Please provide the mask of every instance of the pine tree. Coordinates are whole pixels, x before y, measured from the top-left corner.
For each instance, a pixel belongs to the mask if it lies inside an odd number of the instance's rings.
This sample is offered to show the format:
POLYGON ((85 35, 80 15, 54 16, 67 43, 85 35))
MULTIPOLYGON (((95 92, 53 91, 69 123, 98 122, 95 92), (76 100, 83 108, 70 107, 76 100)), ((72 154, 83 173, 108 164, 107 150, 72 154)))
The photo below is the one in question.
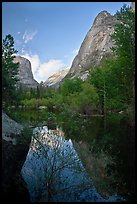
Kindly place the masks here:
POLYGON ((6 101, 10 102, 14 100, 15 100, 16 85, 18 80, 17 76, 18 72, 19 63, 14 63, 15 54, 17 53, 17 50, 14 49, 14 38, 9 34, 7 35, 6 36, 4 40, 3 38, 2 47, 2 85, 3 99, 6 103, 6 101))

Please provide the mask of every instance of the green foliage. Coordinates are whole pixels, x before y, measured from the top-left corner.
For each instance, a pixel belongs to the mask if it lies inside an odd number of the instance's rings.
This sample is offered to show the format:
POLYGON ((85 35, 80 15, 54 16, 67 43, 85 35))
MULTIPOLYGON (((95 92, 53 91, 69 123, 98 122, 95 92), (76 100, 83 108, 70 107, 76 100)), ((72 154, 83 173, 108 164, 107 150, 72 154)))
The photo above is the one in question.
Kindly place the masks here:
POLYGON ((102 65, 94 67, 94 69, 90 71, 89 78, 89 83, 91 83, 96 89, 99 97, 100 107, 102 112, 106 111, 103 109, 106 108, 106 103, 108 91, 108 88, 110 84, 109 83, 109 79, 110 75, 109 68, 108 63, 109 65, 109 61, 106 61, 102 63, 102 65))
POLYGON ((39 87, 37 85, 36 97, 39 99, 41 96, 39 87))
POLYGON ((3 39, 2 46, 2 84, 3 100, 8 102, 12 100, 15 100, 16 96, 16 85, 18 80, 17 76, 18 72, 19 63, 14 63, 15 54, 17 53, 17 50, 14 49, 14 41, 13 37, 9 34, 10 35, 6 35, 5 39, 3 39))
POLYGON ((81 100, 80 102, 82 103, 83 100, 84 105, 94 105, 98 104, 98 95, 94 86, 89 84, 90 83, 85 82, 82 86, 82 91, 79 96, 80 96, 81 100))
POLYGON ((99 96, 100 107, 104 110, 104 108, 112 111, 126 109, 128 104, 130 104, 131 99, 132 95, 132 84, 128 77, 126 79, 124 72, 126 68, 126 66, 122 65, 122 61, 121 60, 117 58, 118 59, 111 59, 106 61, 101 65, 97 67, 90 71, 89 80, 89 82, 95 86, 98 94, 99 96))
POLYGON ((87 82, 84 82, 82 85, 82 91, 76 96, 78 97, 74 96, 73 103, 78 110, 79 112, 87 114, 91 114, 93 110, 95 110, 97 107, 99 99, 98 95, 96 91, 95 87, 87 82))
POLYGON ((40 99, 32 98, 30 99, 25 99, 21 101, 21 105, 22 105, 26 108, 33 109, 38 108, 40 106, 46 106, 47 104, 47 100, 43 98, 44 99, 40 99))
POLYGON ((72 94, 76 92, 79 93, 82 89, 82 80, 78 78, 74 78, 76 79, 73 79, 69 80, 71 79, 66 79, 63 84, 61 88, 61 91, 64 96, 66 96, 72 94))
POLYGON ((131 97, 134 97, 135 81, 135 12, 130 8, 125 5, 120 9, 122 10, 118 11, 116 15, 118 20, 117 24, 115 26, 115 30, 113 35, 112 36, 113 41, 114 39, 115 46, 113 49, 114 54, 118 57, 119 62, 119 66, 121 66, 121 75, 123 86, 125 86, 126 90, 127 88, 129 89, 124 91, 129 95, 131 95, 131 97), (131 91, 132 88, 132 93, 131 91), (132 94, 129 93, 131 92, 132 94))
POLYGON ((130 8, 125 5, 121 8, 121 10, 116 13, 116 16, 118 20, 117 24, 115 26, 114 35, 113 33, 112 37, 114 40, 115 46, 113 49, 114 53, 118 56, 120 57, 124 57, 130 64, 131 66, 131 62, 134 66, 135 56, 135 12, 132 11, 131 8, 130 8))

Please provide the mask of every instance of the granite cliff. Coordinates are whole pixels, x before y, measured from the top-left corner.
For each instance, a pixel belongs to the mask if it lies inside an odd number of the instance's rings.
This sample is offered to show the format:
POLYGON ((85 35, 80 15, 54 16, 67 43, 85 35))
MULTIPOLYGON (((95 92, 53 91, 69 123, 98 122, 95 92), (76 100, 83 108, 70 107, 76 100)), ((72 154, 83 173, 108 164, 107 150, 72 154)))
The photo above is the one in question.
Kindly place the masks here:
POLYGON ((89 68, 99 64, 101 61, 103 57, 107 57, 111 55, 112 51, 111 48, 113 44, 111 37, 111 33, 112 34, 114 30, 114 26, 116 22, 116 17, 111 15, 111 14, 106 11, 103 11, 99 13, 95 19, 91 28, 88 32, 83 42, 82 43, 77 56, 74 59, 71 66, 70 70, 66 76, 67 78, 71 78, 78 77, 84 80, 87 78, 89 68))
POLYGON ((31 64, 29 60, 23 57, 19 56, 17 56, 14 60, 15 63, 19 62, 19 73, 18 75, 19 79, 19 83, 23 86, 29 88, 36 88, 39 84, 34 78, 32 73, 31 64))

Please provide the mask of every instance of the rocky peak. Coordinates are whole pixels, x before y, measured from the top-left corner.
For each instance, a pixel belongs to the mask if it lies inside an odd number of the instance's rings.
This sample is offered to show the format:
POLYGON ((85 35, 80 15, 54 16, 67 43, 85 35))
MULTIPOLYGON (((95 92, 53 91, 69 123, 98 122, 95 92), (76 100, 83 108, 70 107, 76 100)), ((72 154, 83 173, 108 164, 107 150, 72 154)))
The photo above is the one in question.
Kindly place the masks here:
POLYGON ((16 56, 16 58, 14 60, 15 63, 19 62, 19 73, 18 75, 20 84, 21 84, 26 87, 30 88, 33 87, 31 88, 35 88, 39 85, 38 83, 34 78, 32 72, 31 64, 29 60, 25 58, 20 56, 16 56))
POLYGON ((89 68, 93 67, 101 62, 102 58, 106 56, 111 55, 112 51, 111 48, 113 47, 113 43, 111 38, 111 34, 112 34, 114 30, 114 26, 116 22, 116 17, 111 15, 111 14, 106 11, 101 11, 97 16, 94 21, 92 26, 88 32, 84 40, 81 45, 80 49, 77 56, 74 59, 71 66, 70 70, 66 76, 67 78, 71 78, 78 77, 84 80, 87 78, 89 68))
POLYGON ((44 86, 47 87, 58 88, 60 83, 64 77, 65 77, 69 70, 69 68, 67 68, 51 76, 44 82, 44 86))
POLYGON ((101 24, 102 22, 103 24, 103 20, 107 18, 105 17, 110 17, 111 16, 110 13, 109 13, 106 11, 101 11, 97 16, 94 21, 93 26, 97 26, 101 24))

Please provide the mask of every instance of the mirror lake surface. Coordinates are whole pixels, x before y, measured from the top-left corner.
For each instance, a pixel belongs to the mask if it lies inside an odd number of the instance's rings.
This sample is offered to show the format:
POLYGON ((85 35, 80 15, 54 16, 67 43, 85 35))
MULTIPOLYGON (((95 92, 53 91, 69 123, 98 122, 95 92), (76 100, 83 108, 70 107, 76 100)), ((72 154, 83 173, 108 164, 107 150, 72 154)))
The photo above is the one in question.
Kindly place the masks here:
POLYGON ((115 193, 122 196, 126 198, 127 201, 135 201, 135 131, 133 126, 129 123, 128 119, 120 114, 111 114, 107 116, 105 122, 103 117, 97 116, 92 117, 80 116, 76 114, 68 112, 56 113, 48 112, 45 110, 21 110, 23 109, 15 110, 11 109, 10 112, 15 120, 23 124, 28 124, 32 127, 35 127, 43 125, 47 125, 49 129, 56 130, 60 130, 64 135, 65 139, 71 139, 76 150, 85 168, 92 179, 96 188, 100 192, 103 197, 107 197, 115 193))

